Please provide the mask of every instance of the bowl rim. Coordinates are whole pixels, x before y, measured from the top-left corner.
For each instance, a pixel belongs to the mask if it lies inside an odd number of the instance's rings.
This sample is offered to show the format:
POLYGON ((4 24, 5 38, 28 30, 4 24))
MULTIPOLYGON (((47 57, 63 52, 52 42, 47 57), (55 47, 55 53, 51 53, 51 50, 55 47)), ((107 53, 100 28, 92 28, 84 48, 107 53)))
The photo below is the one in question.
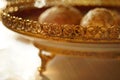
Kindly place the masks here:
POLYGON ((59 41, 67 42, 78 43, 110 43, 110 44, 115 43, 120 43, 120 28, 117 28, 119 27, 114 25, 112 26, 107 27, 101 26, 96 26, 82 27, 79 25, 68 25, 70 24, 62 25, 47 23, 45 23, 41 24, 37 22, 39 21, 35 21, 28 19, 23 19, 23 18, 11 15, 12 14, 15 12, 19 12, 17 11, 25 9, 35 8, 34 5, 34 1, 32 0, 31 1, 19 2, 12 2, 8 3, 6 7, 3 11, 1 17, 2 17, 2 21, 5 26, 11 30, 20 34, 21 34, 35 38, 40 38, 48 40, 59 41), (98 30, 101 32, 104 30, 104 32, 106 31, 107 36, 103 37, 102 35, 104 34, 98 33, 97 34, 98 30), (93 34, 89 33, 89 32, 91 29, 94 30, 96 30, 96 34, 93 34), (108 32, 112 31, 111 32, 111 33, 108 32), (88 32, 88 35, 87 33, 88 32), (118 36, 115 36, 116 35, 118 36), (108 36, 110 37, 107 37, 108 36))

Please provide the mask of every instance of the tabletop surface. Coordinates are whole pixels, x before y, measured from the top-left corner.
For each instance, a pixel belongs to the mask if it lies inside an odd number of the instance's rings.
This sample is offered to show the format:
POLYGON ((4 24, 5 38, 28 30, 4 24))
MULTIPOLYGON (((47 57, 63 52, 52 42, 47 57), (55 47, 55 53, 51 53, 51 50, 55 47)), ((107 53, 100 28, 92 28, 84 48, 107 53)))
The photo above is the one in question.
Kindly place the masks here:
POLYGON ((120 60, 105 59, 103 59, 84 58, 68 56, 57 56, 48 64, 46 73, 45 71, 44 74, 44 76, 39 76, 37 70, 37 68, 40 64, 40 60, 37 53, 38 53, 38 49, 34 47, 30 41, 28 40, 23 39, 17 34, 9 30, 3 26, 1 22, 0 23, 0 80, 120 80, 120 60))

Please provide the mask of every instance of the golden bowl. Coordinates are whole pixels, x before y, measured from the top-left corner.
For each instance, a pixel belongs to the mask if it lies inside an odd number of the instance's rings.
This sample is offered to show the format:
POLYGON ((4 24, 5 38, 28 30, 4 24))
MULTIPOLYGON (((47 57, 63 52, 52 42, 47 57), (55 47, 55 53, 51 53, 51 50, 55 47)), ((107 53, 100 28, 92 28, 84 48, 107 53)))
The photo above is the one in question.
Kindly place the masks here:
MULTIPOLYGON (((18 33, 23 36, 23 37, 31 40, 36 47, 40 49, 40 53, 39 56, 41 57, 42 61, 42 65, 40 69, 39 68, 40 72, 42 72, 46 69, 45 68, 46 63, 56 55, 66 55, 70 56, 70 55, 74 56, 78 56, 88 58, 86 57, 103 58, 119 58, 120 54, 120 28, 118 27, 110 27, 92 26, 87 28, 85 27, 81 27, 81 25, 71 25, 65 24, 67 25, 61 25, 48 23, 40 24, 37 20, 39 15, 44 11, 50 7, 54 5, 55 5, 52 0, 52 2, 48 2, 47 4, 40 8, 36 7, 35 6, 36 1, 30 0, 20 0, 22 1, 8 2, 8 3, 5 9, 2 11, 1 18, 4 25, 11 30, 18 33), (42 54, 42 51, 47 51, 51 53, 51 55, 48 55, 42 54), (107 33, 110 33, 106 35, 108 36, 102 36, 107 33), (92 33, 94 30, 94 34, 92 33)), ((97 1, 100 1, 100 0, 95 0, 90 3, 91 0, 81 0, 81 3, 79 0, 75 0, 74 4, 70 2, 73 0, 64 0, 66 4, 74 6, 79 9, 81 9, 82 12, 85 13, 91 9, 97 7, 103 7, 113 9, 120 11, 119 7, 120 5, 117 1, 119 0, 115 0, 114 3, 105 3, 106 1, 101 0, 102 1, 101 3, 97 1), (117 5, 114 4, 118 3, 117 4, 117 5), (97 3, 93 2, 94 1, 97 3)))

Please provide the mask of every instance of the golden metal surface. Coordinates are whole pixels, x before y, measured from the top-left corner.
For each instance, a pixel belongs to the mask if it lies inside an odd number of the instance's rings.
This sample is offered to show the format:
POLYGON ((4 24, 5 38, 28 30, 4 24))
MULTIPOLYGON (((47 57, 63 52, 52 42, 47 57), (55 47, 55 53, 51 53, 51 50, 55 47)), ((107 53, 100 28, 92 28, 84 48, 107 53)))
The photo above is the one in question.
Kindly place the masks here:
POLYGON ((98 52, 94 51, 86 51, 88 50, 84 51, 70 50, 58 48, 59 47, 52 47, 43 45, 36 43, 35 42, 35 46, 39 48, 41 50, 47 51, 51 53, 53 55, 60 55, 73 56, 77 56, 85 58, 90 58, 88 57, 95 58, 108 59, 113 59, 111 58, 116 59, 120 58, 120 55, 118 51, 102 51, 98 52))
POLYGON ((67 4, 69 1, 69 4, 79 5, 78 6, 80 5, 87 6, 120 6, 120 0, 113 0, 115 1, 111 0, 64 0, 67 4))
POLYGON ((54 58, 54 55, 50 54, 52 55, 46 55, 42 53, 42 50, 40 50, 39 55, 41 59, 41 67, 38 68, 38 69, 40 73, 40 74, 44 74, 43 73, 46 69, 47 68, 47 64, 50 60, 54 58))
POLYGON ((16 12, 20 11, 24 9, 36 8, 35 7, 33 2, 27 2, 23 3, 12 3, 7 6, 6 9, 3 10, 2 17, 2 21, 5 26, 14 31, 18 33, 20 33, 29 36, 40 38, 52 40, 66 41, 71 42, 111 42, 120 42, 119 36, 120 32, 120 27, 115 25, 111 26, 95 26, 83 27, 79 25, 65 25, 51 24, 47 23, 41 24, 37 21, 33 20, 25 19, 17 16, 11 15, 14 14, 16 12))
MULTIPOLYGON (((120 6, 120 0, 44 0, 46 1, 48 5, 54 5, 59 4, 57 5, 61 4, 65 4, 66 6, 66 4, 71 5, 84 6, 120 6)), ((39 1, 40 0, 38 0, 38 1, 39 1)))
POLYGON ((1 8, 0 10, 0 22, 1 20, 1 16, 3 12, 1 8))
POLYGON ((35 47, 37 47, 39 50, 39 56, 41 59, 41 65, 38 69, 39 73, 40 71, 41 76, 45 70, 46 72, 47 64, 47 63, 55 57, 55 54, 49 53, 49 55, 44 54, 43 51, 45 50, 42 50, 38 44, 34 43, 35 47))

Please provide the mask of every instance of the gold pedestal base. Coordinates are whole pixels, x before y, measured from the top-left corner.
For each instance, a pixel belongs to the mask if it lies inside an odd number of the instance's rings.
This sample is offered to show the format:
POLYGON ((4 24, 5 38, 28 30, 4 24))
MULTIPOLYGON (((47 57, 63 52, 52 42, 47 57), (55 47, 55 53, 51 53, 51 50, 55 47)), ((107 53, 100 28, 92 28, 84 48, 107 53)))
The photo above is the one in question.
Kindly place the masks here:
POLYGON ((47 63, 56 56, 51 54, 49 55, 44 54, 42 50, 40 48, 39 51, 39 56, 41 60, 41 65, 38 69, 38 72, 39 70, 40 74, 44 74, 42 73, 46 70, 47 66, 47 63))
MULTIPOLYGON (((39 71, 41 74, 46 70, 46 66, 49 61, 55 57, 55 55, 59 55, 74 56, 86 58, 88 57, 90 58, 94 58, 109 59, 118 59, 120 55, 119 50, 119 49, 120 46, 117 46, 117 44, 107 44, 101 45, 104 47, 102 48, 100 44, 93 44, 91 47, 91 51, 88 50, 84 51, 78 50, 82 48, 82 46, 80 46, 81 44, 75 46, 74 44, 72 47, 72 43, 70 46, 70 42, 68 47, 65 43, 63 45, 62 43, 60 44, 59 42, 56 44, 51 42, 51 44, 46 42, 42 41, 44 42, 41 41, 42 42, 35 42, 34 45, 38 48, 40 52, 39 51, 39 55, 41 59, 41 68, 40 66, 39 71), (43 53, 45 52, 42 51, 48 51, 49 53, 49 55, 43 53), (106 50, 103 48, 106 46, 109 48, 106 48, 106 50), (113 49, 115 51, 107 50, 109 49, 113 49), (98 51, 93 51, 95 50, 93 49, 97 49, 98 51), (58 46, 58 45, 60 45, 60 49, 58 46), (71 49, 73 48, 77 50, 75 50, 71 49), (64 47, 61 47, 62 44, 64 47), (94 46, 98 46, 97 48, 94 46), (114 48, 114 47, 118 47, 118 48, 114 48), (103 51, 100 51, 98 50, 102 50, 103 51), (44 45, 43 42, 45 43, 44 45), (51 46, 52 44, 52 48, 51 46), (68 48, 65 48, 66 47, 68 48), (79 49, 76 49, 77 48, 79 49)), ((84 48, 89 48, 86 43, 85 45, 84 43, 84 48)))

